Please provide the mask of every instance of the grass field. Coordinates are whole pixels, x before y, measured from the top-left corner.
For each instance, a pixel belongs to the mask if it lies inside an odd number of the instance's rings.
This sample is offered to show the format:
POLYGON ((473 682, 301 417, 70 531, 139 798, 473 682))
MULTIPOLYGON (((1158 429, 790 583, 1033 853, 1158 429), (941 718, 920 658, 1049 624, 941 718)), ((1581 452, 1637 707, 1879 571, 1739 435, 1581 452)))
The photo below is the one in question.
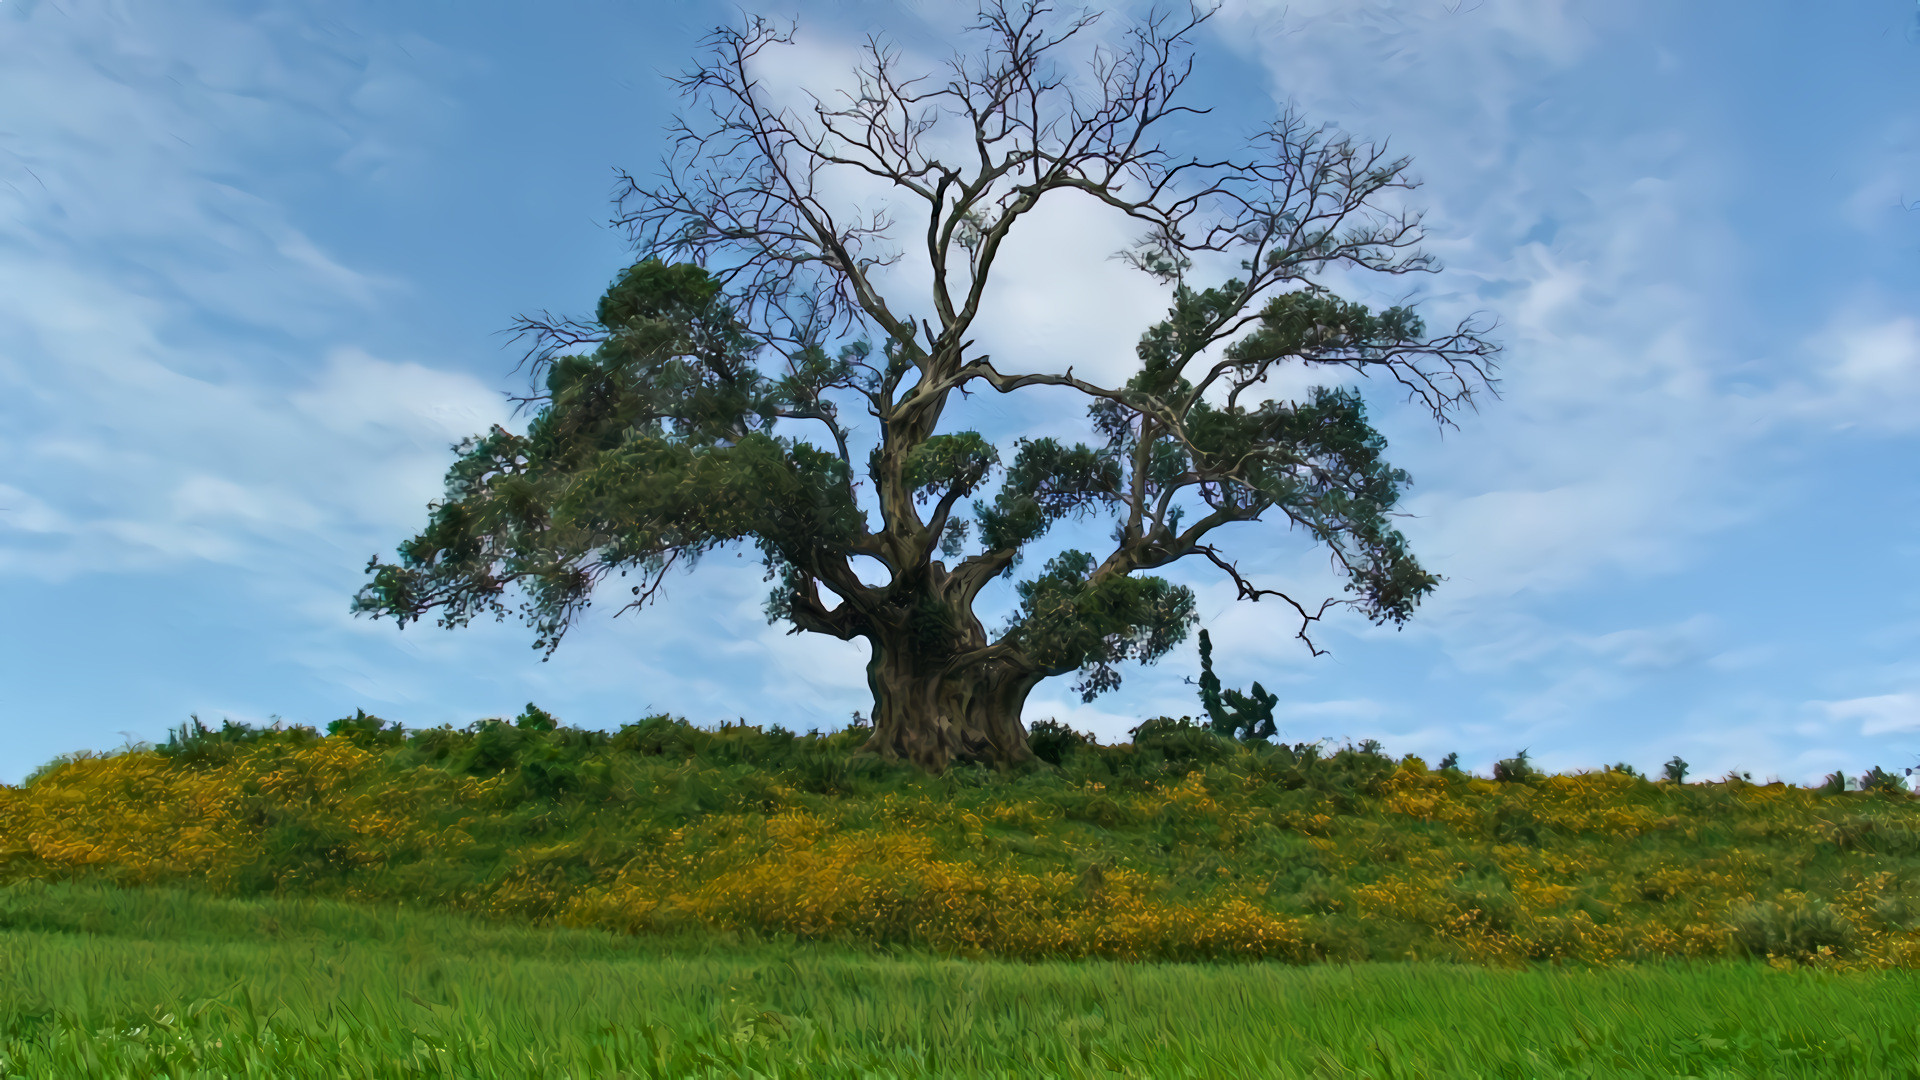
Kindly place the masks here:
POLYGON ((0 889, 0 1077, 44 1078, 261 1077, 681 1078, 686 1077, 1504 1077, 1920 1077, 1920 982, 1908 971, 1847 973, 1733 961, 1567 969, 1500 970, 1448 964, 1309 965, 966 961, 820 945, 750 946, 628 937, 587 930, 517 927, 467 916, 311 900, 227 899, 178 890, 23 884, 0 889))

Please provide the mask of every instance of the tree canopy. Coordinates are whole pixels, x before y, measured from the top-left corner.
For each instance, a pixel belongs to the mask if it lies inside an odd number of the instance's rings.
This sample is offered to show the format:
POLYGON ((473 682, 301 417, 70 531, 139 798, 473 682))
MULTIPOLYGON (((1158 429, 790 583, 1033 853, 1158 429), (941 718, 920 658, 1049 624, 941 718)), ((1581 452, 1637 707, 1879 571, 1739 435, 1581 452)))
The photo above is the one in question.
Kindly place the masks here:
POLYGON ((449 627, 508 610, 510 591, 549 652, 613 575, 628 576, 627 606, 648 604, 669 572, 727 544, 755 544, 774 583, 766 615, 802 630, 869 642, 875 752, 938 770, 956 758, 1004 763, 1029 758, 1019 708, 1041 679, 1073 673, 1085 699, 1118 687, 1125 661, 1153 662, 1183 641, 1194 621, 1194 592, 1151 573, 1187 557, 1205 561, 1247 600, 1278 599, 1297 617, 1300 637, 1334 605, 1349 605, 1375 622, 1402 624, 1436 584, 1391 521, 1409 475, 1390 464, 1356 387, 1325 384, 1295 398, 1271 397, 1274 374, 1293 365, 1384 375, 1444 424, 1488 384, 1497 349, 1471 320, 1435 336, 1409 306, 1375 310, 1337 295, 1323 282, 1329 268, 1352 267, 1392 276, 1438 269, 1419 249, 1420 220, 1387 197, 1413 186, 1406 159, 1286 113, 1220 158, 1174 155, 1162 137, 1195 110, 1179 101, 1193 65, 1189 41, 1209 12, 1149 16, 1075 74, 1058 62, 1097 22, 1037 2, 994 2, 981 8, 974 52, 955 54, 943 73, 908 74, 884 41, 870 40, 855 93, 785 107, 755 75, 763 52, 791 43, 794 31, 755 17, 711 35, 708 60, 677 80, 690 101, 659 177, 623 177, 619 218, 643 256, 612 282, 591 320, 523 317, 538 383, 525 436, 499 428, 464 442, 426 525, 390 562, 372 561, 355 609, 408 622, 434 612, 449 627), (1095 198, 1138 230, 1125 259, 1167 287, 1167 313, 1141 330, 1132 377, 1104 386, 1040 356, 986 357, 973 344, 990 277, 1013 228, 1067 191, 1095 198), (1284 520, 1324 548, 1347 580, 1346 595, 1313 604, 1249 581, 1221 544, 1225 525, 1284 520), (955 393, 1032 387, 1069 388, 1086 401, 1087 442, 1025 437, 999 447, 978 431, 946 429, 955 393), (1060 552, 1015 588, 1016 613, 990 633, 973 611, 979 594, 1064 518, 1110 518, 1111 548, 1060 552), (914 228, 835 196, 834 173, 883 183, 914 228), (920 293, 891 271, 910 246, 931 275, 920 293), (1213 284, 1189 280, 1199 261, 1240 268, 1213 284), (870 585, 855 570, 862 557, 882 566, 886 580, 870 585))

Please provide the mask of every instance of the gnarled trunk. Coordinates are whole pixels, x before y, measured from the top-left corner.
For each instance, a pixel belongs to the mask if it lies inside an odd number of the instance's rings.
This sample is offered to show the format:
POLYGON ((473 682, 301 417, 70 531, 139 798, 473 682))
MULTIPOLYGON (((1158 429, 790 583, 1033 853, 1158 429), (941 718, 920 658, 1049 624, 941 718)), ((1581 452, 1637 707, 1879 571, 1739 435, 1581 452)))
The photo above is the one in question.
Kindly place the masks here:
POLYGON ((1045 676, 1027 666, 1001 659, 971 664, 952 662, 953 654, 929 656, 915 650, 909 641, 875 637, 867 675, 874 698, 873 733, 861 749, 890 760, 906 760, 937 775, 955 760, 1001 765, 1015 764, 1033 759, 1020 714, 1028 693, 1045 676))

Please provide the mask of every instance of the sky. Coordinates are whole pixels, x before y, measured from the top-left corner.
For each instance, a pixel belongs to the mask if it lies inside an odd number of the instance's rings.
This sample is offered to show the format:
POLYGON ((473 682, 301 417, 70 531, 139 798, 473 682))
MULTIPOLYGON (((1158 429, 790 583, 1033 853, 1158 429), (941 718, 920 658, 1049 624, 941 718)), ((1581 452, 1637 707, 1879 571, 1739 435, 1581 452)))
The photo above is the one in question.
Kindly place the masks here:
MULTIPOLYGON (((348 611, 368 564, 417 530, 463 435, 524 423, 506 397, 527 388, 503 329, 521 312, 586 313, 635 251, 608 219, 616 168, 651 174, 680 101, 668 81, 739 4, 564 0, 547 4, 0 0, 0 597, 0 783, 15 783, 57 755, 161 740, 186 720, 325 724, 360 708, 413 729, 516 714, 531 700, 571 725, 612 730, 652 713, 834 730, 868 705, 865 647, 766 624, 760 562, 718 552, 640 613, 597 605, 546 663, 519 622, 398 628, 348 611)), ((1273 689, 1282 738, 1362 741, 1483 772, 1519 749, 1552 771, 1686 759, 1695 779, 1737 771, 1799 783, 1920 762, 1920 14, 1912 0, 1663 3, 1653 0, 1229 0, 1196 37, 1195 140, 1241 138, 1288 108, 1410 156, 1438 273, 1416 281, 1334 275, 1341 294, 1379 306, 1411 298, 1436 326, 1477 310, 1499 318, 1500 392, 1446 431, 1383 385, 1360 383, 1397 464, 1413 476, 1401 529, 1442 583, 1403 630, 1331 615, 1310 657, 1276 605, 1239 603, 1217 573, 1182 563, 1167 575, 1194 588, 1224 683, 1273 689)), ((1166 292, 1109 257, 1133 239, 1125 222, 1070 201, 1033 220, 1003 255, 979 337, 1000 367, 1123 374, 1166 292)), ((876 31, 928 66, 967 44, 954 3, 789 1, 764 13, 798 19, 797 43, 765 72, 778 93, 844 86, 862 36, 876 31)), ((1146 716, 1198 714, 1196 640, 1087 705, 1059 677, 1037 688, 1024 711, 1120 742, 1146 716)), ((1224 538, 1263 584, 1318 597, 1339 592, 1323 553, 1274 524, 1224 538)), ((952 420, 1007 442, 1020 435, 1091 436, 1078 410, 1060 398, 975 396, 952 420)), ((1097 32, 1117 36, 1142 5, 1111 4, 1097 32)), ((1028 560, 1100 535, 1065 526, 1028 560)), ((990 627, 1013 606, 1004 584, 980 605, 990 627)))

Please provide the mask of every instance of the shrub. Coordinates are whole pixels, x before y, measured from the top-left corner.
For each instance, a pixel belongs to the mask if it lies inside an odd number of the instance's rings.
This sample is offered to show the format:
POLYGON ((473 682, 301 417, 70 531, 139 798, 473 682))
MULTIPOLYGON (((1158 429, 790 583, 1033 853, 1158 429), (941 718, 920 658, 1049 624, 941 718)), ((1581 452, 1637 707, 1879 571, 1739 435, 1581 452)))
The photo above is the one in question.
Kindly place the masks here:
POLYGON ((1053 719, 1039 720, 1031 725, 1028 732, 1028 745, 1036 757, 1058 767, 1070 754, 1095 742, 1091 735, 1077 732, 1053 719))
POLYGON ((550 732, 558 728, 558 721, 550 714, 529 702, 520 716, 515 719, 515 726, 523 730, 550 732))
POLYGON ((1292 906, 1298 911, 1309 914, 1327 915, 1339 913, 1346 907, 1346 900, 1342 891, 1335 887, 1335 883, 1323 873, 1315 873, 1301 884, 1292 897, 1292 906))
POLYGON ((1268 692, 1258 682, 1252 683, 1250 695, 1231 689, 1222 690, 1220 681, 1213 669, 1211 659, 1212 646, 1208 631, 1201 629, 1199 639, 1202 672, 1200 690, 1204 710, 1210 719, 1209 728, 1222 738, 1266 741, 1277 734, 1272 714, 1278 696, 1268 692))
POLYGON ((464 736, 449 725, 443 725, 435 728, 415 730, 408 739, 407 745, 417 758, 428 762, 437 763, 446 761, 464 742, 464 736))
POLYGON ((1887 771, 1875 765, 1869 772, 1863 774, 1859 779, 1861 791, 1880 792, 1890 794, 1908 794, 1907 783, 1900 774, 1887 771))
POLYGON ((1528 750, 1522 749, 1512 757, 1496 762, 1493 769, 1493 779, 1499 782, 1524 782, 1536 778, 1539 774, 1530 764, 1528 750))
POLYGON ((1480 877, 1457 880, 1445 889, 1443 895, 1474 927, 1495 932, 1505 932, 1512 929, 1519 914, 1519 904, 1505 881, 1497 877, 1480 877))
POLYGON ((1459 771, 1459 754, 1456 752, 1449 752, 1446 756, 1441 759, 1437 767, 1440 771, 1447 772, 1459 771))
POLYGON ((1847 790, 1848 780, 1843 771, 1837 770, 1826 775, 1818 790, 1824 794, 1835 795, 1842 794, 1847 790))
POLYGON ((1663 766, 1663 779, 1675 783, 1683 783, 1690 765, 1677 754, 1663 766))
POLYGON ((404 738, 404 728, 396 723, 390 728, 385 727, 386 722, 378 717, 367 714, 361 709, 356 709, 355 716, 332 721, 327 726, 327 735, 332 736, 344 736, 355 745, 364 749, 370 749, 400 745, 404 738))
POLYGON ((1137 751, 1156 752, 1167 762, 1181 764, 1204 764, 1223 759, 1233 752, 1232 743, 1216 734, 1208 725, 1197 724, 1191 717, 1174 718, 1162 716, 1147 721, 1132 730, 1133 744, 1137 751))
POLYGON ((1853 926, 1841 915, 1822 903, 1801 901, 1784 905, 1769 901, 1743 907, 1735 912, 1730 928, 1739 947, 1749 955, 1809 960, 1825 952, 1833 956, 1844 952, 1853 937, 1853 926))
POLYGON ((277 722, 271 726, 257 728, 223 719, 221 728, 216 731, 205 726, 196 715, 190 715, 190 721, 177 729, 171 729, 166 744, 154 748, 156 753, 184 764, 208 768, 220 766, 230 761, 240 749, 246 746, 272 742, 300 745, 319 737, 313 728, 302 725, 282 726, 277 722))
POLYGON ((697 728, 683 720, 661 714, 645 718, 633 724, 622 726, 612 739, 611 746, 616 751, 644 756, 658 756, 673 759, 690 759, 705 749, 713 740, 713 734, 697 728))
POLYGON ((1842 850, 1854 850, 1870 854, 1905 856, 1920 855, 1920 833, 1905 825, 1868 816, 1853 816, 1835 824, 1829 832, 1829 839, 1842 850))
POLYGON ((458 771, 473 774, 503 771, 518 766, 518 753, 528 736, 519 729, 501 720, 491 719, 481 722, 471 744, 457 766, 458 771))

